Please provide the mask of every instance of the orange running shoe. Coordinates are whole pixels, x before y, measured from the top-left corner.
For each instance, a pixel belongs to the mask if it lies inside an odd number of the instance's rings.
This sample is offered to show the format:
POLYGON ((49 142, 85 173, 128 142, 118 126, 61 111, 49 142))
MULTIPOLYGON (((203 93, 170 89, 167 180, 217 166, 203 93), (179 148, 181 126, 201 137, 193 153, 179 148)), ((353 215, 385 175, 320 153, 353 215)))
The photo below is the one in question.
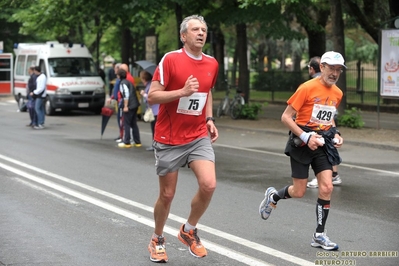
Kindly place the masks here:
POLYGON ((166 253, 165 244, 165 238, 161 236, 157 237, 159 238, 152 238, 148 246, 148 249, 150 253, 150 260, 154 262, 162 262, 166 263, 168 261, 168 257, 166 253))
POLYGON ((192 255, 199 258, 207 256, 207 252, 205 248, 201 243, 200 239, 197 235, 197 228, 193 229, 195 230, 190 230, 188 233, 184 231, 184 224, 180 227, 180 231, 178 235, 178 238, 181 242, 189 247, 189 250, 192 255))

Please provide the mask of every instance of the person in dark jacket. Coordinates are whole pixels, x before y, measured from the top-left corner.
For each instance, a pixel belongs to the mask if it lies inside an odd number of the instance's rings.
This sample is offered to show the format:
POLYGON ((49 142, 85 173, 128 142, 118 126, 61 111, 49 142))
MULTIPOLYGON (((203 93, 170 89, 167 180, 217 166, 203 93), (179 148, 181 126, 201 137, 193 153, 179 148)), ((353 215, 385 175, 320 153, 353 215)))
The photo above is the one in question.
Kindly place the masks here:
POLYGON ((113 61, 112 66, 108 71, 108 75, 109 91, 109 95, 110 97, 113 93, 114 88, 117 88, 115 83, 111 82, 114 81, 117 77, 115 71, 116 62, 114 62, 113 61))
POLYGON ((134 147, 142 147, 141 143, 139 129, 137 123, 137 113, 139 105, 140 104, 137 95, 136 90, 134 86, 131 82, 126 79, 127 73, 124 69, 120 68, 118 71, 118 75, 120 79, 120 86, 119 90, 123 98, 123 113, 124 135, 123 142, 119 143, 117 147, 124 148, 131 148, 132 146, 130 139, 131 138, 130 131, 131 127, 133 132, 134 147))
POLYGON ((36 88, 36 80, 37 76, 34 72, 34 66, 30 66, 28 70, 30 77, 28 81, 27 88, 27 97, 28 101, 27 105, 28 113, 29 111, 30 122, 27 126, 33 127, 38 124, 37 123, 37 118, 35 110, 35 100, 31 95, 30 93, 34 91, 36 88))

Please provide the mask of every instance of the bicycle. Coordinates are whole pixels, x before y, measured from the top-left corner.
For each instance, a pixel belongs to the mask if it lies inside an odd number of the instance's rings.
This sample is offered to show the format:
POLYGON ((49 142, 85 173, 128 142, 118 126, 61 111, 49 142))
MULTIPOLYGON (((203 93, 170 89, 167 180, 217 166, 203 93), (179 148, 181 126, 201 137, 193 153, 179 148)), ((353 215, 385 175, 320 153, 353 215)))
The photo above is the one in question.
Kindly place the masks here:
POLYGON ((227 87, 226 92, 226 94, 224 98, 219 105, 217 109, 216 115, 218 118, 224 115, 230 114, 231 119, 236 119, 240 117, 241 110, 245 103, 244 94, 238 89, 236 89, 236 93, 231 101, 229 96, 232 85, 230 85, 226 82, 227 87))

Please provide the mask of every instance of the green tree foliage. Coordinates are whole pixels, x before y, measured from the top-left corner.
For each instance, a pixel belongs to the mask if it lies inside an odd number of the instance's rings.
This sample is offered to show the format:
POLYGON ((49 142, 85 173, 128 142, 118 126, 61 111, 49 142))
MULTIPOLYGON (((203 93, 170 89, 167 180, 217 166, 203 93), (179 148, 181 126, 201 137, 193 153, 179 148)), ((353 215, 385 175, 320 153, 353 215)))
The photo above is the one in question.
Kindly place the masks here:
POLYGON ((356 20, 361 27, 371 36, 376 43, 378 43, 378 33, 379 29, 383 27, 385 23, 390 17, 399 16, 399 10, 393 10, 395 1, 397 4, 397 0, 382 0, 378 1, 372 0, 343 0, 343 3, 347 6, 350 13, 356 20))
MULTIPOLYGON (((225 50, 230 58, 234 58, 231 79, 233 85, 236 81, 236 70, 238 70, 239 84, 249 98, 249 80, 248 69, 270 70, 274 61, 279 60, 283 69, 286 56, 293 58, 295 69, 299 69, 301 59, 307 60, 312 55, 319 55, 326 50, 326 23, 329 23, 331 2, 319 0, 206 0, 202 1, 192 0, 151 0, 143 1, 137 0, 125 1, 119 0, 107 1, 93 0, 87 1, 77 0, 3 0, 0 3, 1 11, 0 18, 6 25, 0 33, 9 42, 48 40, 58 40, 62 42, 84 42, 98 59, 101 54, 111 55, 125 62, 132 62, 145 58, 145 36, 156 34, 158 38, 158 60, 166 52, 180 47, 179 26, 183 17, 193 14, 200 14, 206 18, 213 42, 206 45, 204 50, 217 58, 221 67, 219 77, 224 80, 224 62, 225 50), (246 50, 251 47, 251 57, 248 61, 246 50), (11 35, 17 26, 20 34, 11 35), (308 48, 304 43, 307 37, 308 48), (308 49, 308 56, 304 55, 308 49), (263 58, 268 58, 267 63, 263 58)), ((369 23, 375 28, 398 12, 398 6, 394 0, 373 1, 369 0, 342 0, 343 4, 345 28, 350 23, 362 26, 367 31, 369 23)), ((366 37, 361 41, 352 38, 353 42, 349 41, 348 58, 366 57, 375 48, 369 45, 366 37)))

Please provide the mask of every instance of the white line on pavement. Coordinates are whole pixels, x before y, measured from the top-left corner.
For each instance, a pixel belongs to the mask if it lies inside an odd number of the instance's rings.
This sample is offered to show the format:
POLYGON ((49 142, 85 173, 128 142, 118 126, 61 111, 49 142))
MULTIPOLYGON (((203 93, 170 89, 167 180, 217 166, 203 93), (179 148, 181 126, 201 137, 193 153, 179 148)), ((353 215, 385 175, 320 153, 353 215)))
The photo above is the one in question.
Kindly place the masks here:
MULTIPOLYGON (((25 172, 10 166, 0 163, 0 167, 14 173, 33 181, 59 191, 97 206, 136 221, 153 228, 153 221, 138 214, 131 212, 119 207, 66 187, 25 172)), ((201 230, 243 246, 281 259, 299 265, 314 265, 314 263, 271 248, 224 232, 201 224, 201 230)), ((153 213, 153 208, 148 206, 84 184, 61 176, 50 172, 27 164, 0 154, 0 159, 10 162, 17 165, 37 172, 72 185, 79 187, 98 194, 141 209, 153 213)), ((211 250, 247 265, 272 265, 265 262, 238 252, 234 250, 227 248, 206 240, 202 239, 202 242, 211 250)), ((165 225, 165 232, 174 236, 178 234, 178 230, 165 225)), ((176 215, 170 214, 169 219, 182 223, 184 223, 185 219, 176 215)))

